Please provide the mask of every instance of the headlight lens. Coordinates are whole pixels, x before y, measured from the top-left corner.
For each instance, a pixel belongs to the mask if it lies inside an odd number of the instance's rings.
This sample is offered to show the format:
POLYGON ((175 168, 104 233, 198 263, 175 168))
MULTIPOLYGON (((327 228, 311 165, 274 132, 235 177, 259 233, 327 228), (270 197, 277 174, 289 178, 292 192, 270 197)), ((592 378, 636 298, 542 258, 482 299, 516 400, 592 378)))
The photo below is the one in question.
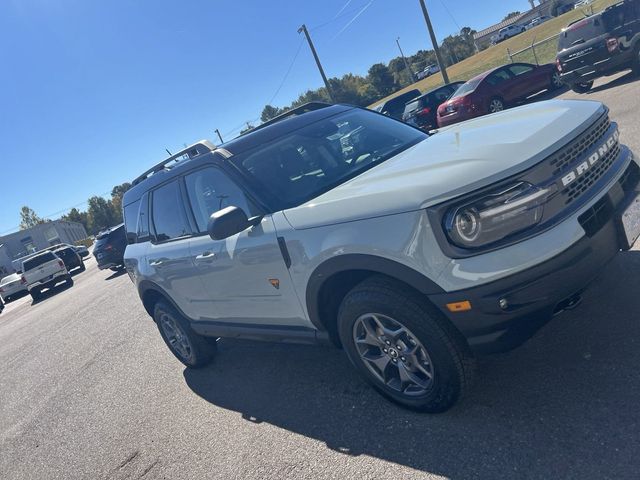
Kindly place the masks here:
POLYGON ((471 203, 450 209, 445 218, 445 226, 446 232, 452 242, 459 247, 468 248, 476 248, 494 243, 514 234, 532 227, 539 223, 542 218, 545 202, 549 194, 549 190, 536 187, 526 182, 520 182, 489 194, 471 203))

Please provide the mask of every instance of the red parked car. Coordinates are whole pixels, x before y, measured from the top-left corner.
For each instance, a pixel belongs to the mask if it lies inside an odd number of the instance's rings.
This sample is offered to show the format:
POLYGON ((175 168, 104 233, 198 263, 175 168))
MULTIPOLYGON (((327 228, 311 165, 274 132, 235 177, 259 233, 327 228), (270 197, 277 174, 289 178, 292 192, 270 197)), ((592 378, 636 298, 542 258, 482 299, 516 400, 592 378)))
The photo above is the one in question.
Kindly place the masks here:
POLYGON ((514 63, 493 69, 475 77, 460 87, 452 97, 438 108, 438 126, 442 127, 487 114, 497 112, 515 104, 534 94, 546 89, 551 90, 559 88, 563 86, 560 75, 555 64, 534 65, 523 63, 514 63))

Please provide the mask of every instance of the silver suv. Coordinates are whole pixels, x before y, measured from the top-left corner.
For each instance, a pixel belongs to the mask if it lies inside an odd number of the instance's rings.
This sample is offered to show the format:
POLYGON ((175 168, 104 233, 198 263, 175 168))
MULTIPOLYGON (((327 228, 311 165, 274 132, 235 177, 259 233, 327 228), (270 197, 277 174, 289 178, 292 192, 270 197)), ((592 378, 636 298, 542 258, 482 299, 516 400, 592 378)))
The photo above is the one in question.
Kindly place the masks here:
POLYGON ((212 361, 218 336, 296 342, 330 341, 343 348, 356 369, 382 394, 406 407, 429 412, 445 411, 460 398, 472 378, 475 353, 508 350, 523 342, 555 314, 576 306, 587 285, 620 250, 628 249, 640 234, 639 167, 630 150, 619 143, 618 130, 602 103, 552 100, 491 115, 443 129, 431 137, 413 127, 374 112, 340 104, 295 110, 217 148, 203 140, 155 166, 136 179, 123 200, 128 244, 125 254, 125 265, 144 305, 172 353, 189 368, 201 367, 212 361))

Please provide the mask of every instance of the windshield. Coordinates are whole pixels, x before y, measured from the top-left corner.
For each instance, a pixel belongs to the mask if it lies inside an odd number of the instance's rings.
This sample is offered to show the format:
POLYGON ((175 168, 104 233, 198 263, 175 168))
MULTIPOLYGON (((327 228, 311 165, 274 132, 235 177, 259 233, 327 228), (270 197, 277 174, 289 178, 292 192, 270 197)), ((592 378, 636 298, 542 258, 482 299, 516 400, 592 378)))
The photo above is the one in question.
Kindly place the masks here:
POLYGON ((50 261, 55 260, 57 258, 52 252, 47 252, 36 256, 24 261, 23 264, 23 271, 25 272, 35 268, 50 261))
POLYGON ((480 83, 482 79, 473 79, 461 85, 450 98, 451 99, 461 97, 465 95, 474 91, 480 83))
POLYGON ((563 50, 584 43, 588 40, 603 34, 605 33, 605 29, 601 17, 597 15, 577 22, 569 27, 560 34, 559 43, 559 50, 563 50))
POLYGON ((69 248, 64 248, 66 249, 56 250, 54 253, 59 257, 64 259, 74 254, 72 253, 73 251, 69 248))
POLYGON ((278 210, 299 205, 323 193, 404 150, 428 137, 425 133, 400 122, 365 110, 354 109, 317 122, 283 136, 267 145, 263 145, 253 153, 231 157, 230 161, 253 180, 259 189, 266 191, 276 204, 278 210))
POLYGON ((418 100, 416 100, 409 103, 405 106, 404 113, 407 113, 412 112, 418 109, 420 101, 418 100))

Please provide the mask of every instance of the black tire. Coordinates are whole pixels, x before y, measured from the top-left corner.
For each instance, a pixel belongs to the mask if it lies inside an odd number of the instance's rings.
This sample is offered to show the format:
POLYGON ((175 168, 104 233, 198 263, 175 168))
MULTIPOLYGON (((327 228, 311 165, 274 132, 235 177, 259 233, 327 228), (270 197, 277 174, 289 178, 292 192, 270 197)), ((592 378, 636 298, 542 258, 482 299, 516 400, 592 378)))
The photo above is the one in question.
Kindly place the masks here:
POLYGON ((550 81, 550 85, 549 90, 552 91, 557 90, 563 87, 565 85, 562 81, 560 72, 554 71, 554 72, 551 76, 550 81))
POLYGON ((633 72, 636 76, 640 76, 640 44, 638 44, 635 49, 634 52, 634 58, 632 61, 631 69, 632 67, 633 72))
POLYGON ((594 81, 590 81, 588 82, 584 82, 573 84, 571 85, 571 89, 575 92, 580 94, 584 94, 590 91, 593 86, 594 81))
MULTIPOLYGON (((419 294, 408 290, 405 286, 387 277, 375 276, 360 283, 345 296, 338 313, 338 332, 343 346, 351 362, 370 384, 384 396, 407 408, 424 412, 435 413, 447 411, 461 398, 469 387, 475 370, 475 360, 464 338, 442 315, 438 310, 419 294), (369 350, 369 344, 365 353, 361 352, 363 341, 359 338, 356 345, 359 323, 372 312, 379 318, 392 319, 408 331, 411 345, 416 346, 412 338, 417 339, 417 344, 426 350, 428 360, 422 365, 430 365, 432 376, 423 378, 424 384, 421 391, 410 393, 411 385, 397 384, 401 375, 400 370, 419 372, 409 358, 409 343, 394 339, 399 345, 383 352, 384 344, 369 350), (380 359, 389 355, 396 364, 387 363, 382 374, 386 379, 388 372, 391 381, 387 382, 374 372, 371 366, 374 362, 366 363, 365 357, 380 359), (397 369, 398 377, 393 376, 397 369), (391 349, 396 353, 391 356, 391 349)), ((389 344, 383 335, 374 339, 389 344)))
POLYGON ((499 97, 494 97, 490 99, 488 107, 488 112, 491 113, 496 113, 500 111, 503 111, 506 107, 506 106, 503 99, 499 97), (498 103, 502 107, 498 108, 498 103))
POLYGON ((30 289, 29 293, 31 296, 33 301, 37 301, 40 300, 41 296, 41 292, 39 289, 35 288, 31 290, 30 289))
POLYGON ((165 343, 174 356, 186 366, 194 369, 201 368, 211 363, 217 350, 215 339, 209 338, 199 335, 193 331, 188 322, 175 308, 168 303, 161 300, 155 304, 153 318, 165 343), (167 322, 172 323, 173 333, 178 332, 180 338, 170 338, 172 334, 167 322))
POLYGON ((71 287, 74 285, 74 281, 72 277, 69 275, 67 275, 65 279, 65 286, 67 287, 71 287))
POLYGON ((84 261, 81 261, 80 267, 79 270, 80 272, 84 272, 86 269, 86 265, 85 267, 84 261))

